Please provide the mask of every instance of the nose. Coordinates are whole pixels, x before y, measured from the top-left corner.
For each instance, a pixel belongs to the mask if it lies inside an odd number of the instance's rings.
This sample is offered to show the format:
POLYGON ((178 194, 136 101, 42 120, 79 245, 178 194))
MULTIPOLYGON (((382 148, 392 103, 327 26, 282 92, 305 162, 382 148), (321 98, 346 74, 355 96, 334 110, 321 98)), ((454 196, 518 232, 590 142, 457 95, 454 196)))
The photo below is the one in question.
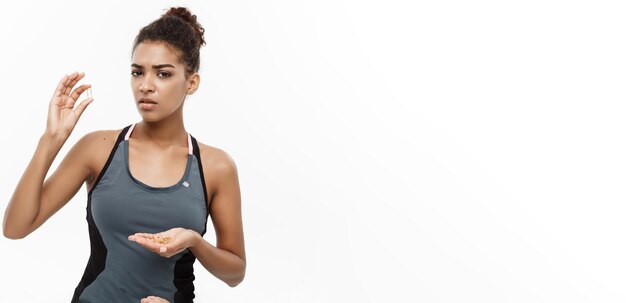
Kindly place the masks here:
POLYGON ((154 92, 154 86, 152 78, 150 74, 147 74, 143 76, 139 87, 139 88, 142 93, 154 92))

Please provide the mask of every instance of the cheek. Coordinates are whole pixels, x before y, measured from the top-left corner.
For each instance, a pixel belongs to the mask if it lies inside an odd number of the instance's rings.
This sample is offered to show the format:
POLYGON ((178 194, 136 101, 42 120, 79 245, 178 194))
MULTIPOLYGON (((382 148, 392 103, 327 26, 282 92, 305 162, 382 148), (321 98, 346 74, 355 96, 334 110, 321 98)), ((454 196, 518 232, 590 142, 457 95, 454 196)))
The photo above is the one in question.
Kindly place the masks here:
POLYGON ((179 82, 177 81, 176 83, 172 82, 167 84, 166 88, 168 92, 168 94, 173 95, 177 95, 186 94, 186 83, 184 82, 179 82))
POLYGON ((138 90, 138 85, 136 80, 131 78, 130 82, 130 86, 133 91, 134 92, 138 90))

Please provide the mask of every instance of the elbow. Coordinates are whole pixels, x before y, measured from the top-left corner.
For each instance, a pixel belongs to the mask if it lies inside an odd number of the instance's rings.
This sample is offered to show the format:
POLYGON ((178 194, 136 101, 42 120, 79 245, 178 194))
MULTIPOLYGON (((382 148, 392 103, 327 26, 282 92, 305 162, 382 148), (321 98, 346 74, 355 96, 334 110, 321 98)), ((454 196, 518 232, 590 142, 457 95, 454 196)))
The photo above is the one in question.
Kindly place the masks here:
POLYGON ((243 276, 241 279, 229 281, 227 284, 232 288, 236 287, 237 286, 243 281, 243 276))
POLYGON ((6 224, 7 223, 3 224, 3 236, 6 238, 14 240, 21 239, 25 238, 28 234, 29 233, 20 232, 7 226, 6 224))
POLYGON ((238 277, 227 282, 228 285, 232 288, 236 287, 237 286, 244 280, 246 267, 245 262, 244 262, 239 276, 238 277))
POLYGON ((3 228, 3 233, 4 237, 10 239, 15 240, 22 239, 26 237, 26 234, 22 233, 18 233, 10 231, 5 228, 3 228))

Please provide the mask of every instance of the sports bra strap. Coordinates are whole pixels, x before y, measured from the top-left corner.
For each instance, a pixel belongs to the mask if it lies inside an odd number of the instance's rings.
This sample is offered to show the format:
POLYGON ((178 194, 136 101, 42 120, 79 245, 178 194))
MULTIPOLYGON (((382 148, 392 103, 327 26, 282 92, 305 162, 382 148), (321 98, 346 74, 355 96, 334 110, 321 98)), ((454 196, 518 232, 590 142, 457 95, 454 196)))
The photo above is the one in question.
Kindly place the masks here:
POLYGON ((135 123, 133 123, 130 127, 126 133, 124 140, 127 141, 129 139, 130 135, 133 130, 135 126, 135 123))

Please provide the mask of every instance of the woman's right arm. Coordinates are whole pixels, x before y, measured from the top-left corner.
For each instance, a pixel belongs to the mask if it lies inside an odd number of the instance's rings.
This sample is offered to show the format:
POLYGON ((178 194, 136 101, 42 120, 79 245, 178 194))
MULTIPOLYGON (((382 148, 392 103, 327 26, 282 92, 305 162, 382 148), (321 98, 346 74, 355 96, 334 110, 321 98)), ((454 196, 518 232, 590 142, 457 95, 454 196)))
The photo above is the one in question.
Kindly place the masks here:
POLYGON ((13 239, 23 238, 39 227, 74 196, 84 181, 88 181, 91 177, 89 166, 89 148, 94 137, 92 133, 84 136, 73 146, 54 173, 44 182, 45 177, 56 156, 74 128, 83 111, 94 99, 88 99, 73 107, 80 94, 91 86, 87 84, 83 85, 72 91, 73 87, 85 74, 74 73, 61 79, 50 103, 46 130, 39 140, 35 153, 17 185, 5 212, 3 224, 3 233, 5 237, 13 239))

